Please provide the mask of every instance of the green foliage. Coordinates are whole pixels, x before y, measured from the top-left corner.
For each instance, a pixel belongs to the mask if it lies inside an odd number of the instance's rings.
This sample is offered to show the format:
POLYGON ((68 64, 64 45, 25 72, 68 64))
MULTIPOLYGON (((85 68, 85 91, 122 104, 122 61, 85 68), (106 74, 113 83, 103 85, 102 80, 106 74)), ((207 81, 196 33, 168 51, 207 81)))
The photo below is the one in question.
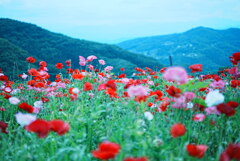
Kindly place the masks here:
MULTIPOLYGON (((23 49, 20 51, 16 51, 16 53, 2 50, 0 54, 2 55, 4 51, 10 57, 15 57, 15 55, 24 55, 24 59, 18 59, 23 61, 27 56, 31 56, 36 57, 38 61, 46 61, 51 65, 50 70, 53 71, 54 69, 54 65, 59 62, 64 63, 67 59, 71 59, 74 68, 79 68, 78 60, 78 56, 82 56, 86 57, 90 55, 96 55, 99 59, 103 59, 107 62, 111 62, 106 65, 118 66, 116 66, 114 72, 118 72, 120 67, 127 68, 126 73, 131 74, 133 71, 129 69, 133 67, 154 67, 156 66, 161 67, 161 64, 156 60, 147 56, 143 56, 126 51, 116 46, 112 45, 103 44, 89 41, 76 39, 65 36, 65 35, 53 33, 41 28, 34 25, 13 20, 9 19, 0 19, 0 38, 6 39, 17 47, 23 49)), ((4 65, 3 63, 7 64, 11 60, 0 58, 0 66, 4 65)), ((3 43, 0 48, 4 48, 3 43)), ((19 68, 20 72, 24 68, 19 68)), ((98 64, 96 61, 94 65, 98 64)), ((9 73, 9 70, 5 71, 9 73)), ((10 50, 14 51, 13 49, 10 50)), ((6 68, 3 69, 6 70, 6 68)))
POLYGON ((216 30, 202 27, 198 27, 183 33, 160 36, 147 37, 141 38, 125 41, 117 45, 130 51, 142 54, 151 56, 158 59, 165 65, 169 65, 169 55, 171 55, 173 60, 173 65, 183 66, 187 68, 189 65, 203 63, 203 72, 214 71, 218 70, 219 67, 226 66, 230 66, 229 58, 228 58, 231 54, 240 50, 240 42, 239 38, 240 34, 240 29, 233 28, 226 30, 216 30))

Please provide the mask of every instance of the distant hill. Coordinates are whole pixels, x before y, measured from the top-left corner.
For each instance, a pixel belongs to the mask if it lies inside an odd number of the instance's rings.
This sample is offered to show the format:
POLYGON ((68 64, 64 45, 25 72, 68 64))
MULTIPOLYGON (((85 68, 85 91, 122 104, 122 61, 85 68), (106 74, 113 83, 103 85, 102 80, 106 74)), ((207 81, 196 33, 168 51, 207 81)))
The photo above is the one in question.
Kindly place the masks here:
POLYGON ((14 20, 10 19, 0 18, 0 68, 2 68, 5 73, 12 74, 12 71, 16 69, 16 65, 19 72, 26 71, 26 65, 25 61, 26 57, 31 56, 36 57, 38 61, 44 61, 48 62, 48 66, 51 72, 58 72, 54 67, 55 64, 59 62, 64 63, 66 60, 71 59, 72 63, 75 68, 79 68, 79 60, 78 56, 82 56, 86 57, 92 55, 96 55, 100 59, 104 59, 108 65, 114 65, 115 72, 119 72, 119 68, 124 67, 129 75, 135 66, 142 67, 161 67, 161 64, 156 60, 152 58, 129 52, 114 45, 103 44, 89 41, 72 38, 61 34, 51 32, 47 30, 41 28, 35 25, 14 20), (15 65, 12 65, 14 61, 15 65))
POLYGON ((209 71, 216 70, 220 67, 228 66, 230 65, 228 56, 235 52, 240 51, 240 29, 236 28, 232 28, 225 30, 217 30, 209 28, 203 27, 197 27, 183 33, 173 34, 168 35, 147 37, 139 38, 122 42, 117 45, 129 51, 145 55, 151 56, 159 60, 163 65, 169 65, 169 55, 171 55, 173 60, 173 64, 187 67, 188 66, 195 63, 202 63, 205 71, 209 71))

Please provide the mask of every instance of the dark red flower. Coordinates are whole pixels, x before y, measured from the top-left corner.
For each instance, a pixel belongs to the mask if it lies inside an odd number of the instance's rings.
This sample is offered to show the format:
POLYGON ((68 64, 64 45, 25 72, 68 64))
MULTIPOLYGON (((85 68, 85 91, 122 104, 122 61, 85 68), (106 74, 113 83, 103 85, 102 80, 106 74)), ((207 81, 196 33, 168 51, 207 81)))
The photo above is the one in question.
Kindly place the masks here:
POLYGON ((26 61, 30 63, 35 63, 36 61, 36 59, 32 57, 28 57, 27 59, 26 57, 26 61))
POLYGON ((58 69, 62 69, 63 68, 63 64, 62 63, 58 63, 54 66, 58 69))
POLYGON ((54 131, 55 132, 59 135, 63 135, 69 131, 69 124, 64 122, 65 121, 59 120, 51 120, 53 121, 49 121, 50 126, 50 130, 54 131))
POLYGON ((171 127, 170 132, 171 136, 174 138, 179 137, 184 135, 186 131, 186 129, 184 125, 180 123, 176 123, 178 124, 175 124, 171 127))
POLYGON ((230 101, 226 104, 229 106, 233 108, 237 108, 239 104, 240 103, 238 103, 234 101, 230 101))
POLYGON ((34 109, 33 107, 25 102, 22 102, 22 103, 18 105, 18 107, 30 113, 33 113, 34 109))
POLYGON ((186 148, 189 155, 193 157, 200 158, 202 158, 204 155, 208 147, 209 146, 203 145, 198 145, 192 144, 188 144, 186 148))
POLYGON ((148 161, 148 158, 146 157, 135 157, 137 158, 133 157, 127 157, 129 158, 125 158, 124 161, 148 161))
POLYGON ((8 133, 6 130, 8 126, 8 124, 4 122, 0 121, 0 128, 2 133, 8 133))
POLYGON ((0 81, 7 81, 8 79, 9 78, 5 75, 1 75, 0 77, 0 81))
POLYGON ((221 153, 219 161, 229 161, 233 159, 236 160, 240 160, 240 143, 237 143, 233 144, 229 144, 227 148, 221 153))
POLYGON ((50 125, 47 121, 40 119, 38 119, 34 121, 30 124, 26 126, 25 127, 26 130, 32 132, 36 133, 37 134, 39 138, 43 138, 47 136, 50 130, 50 125))
POLYGON ((181 92, 181 90, 180 89, 173 86, 170 86, 170 87, 166 89, 166 91, 170 96, 175 97, 179 97, 181 92))
POLYGON ((85 91, 89 91, 93 89, 93 87, 91 83, 90 82, 86 82, 84 85, 83 90, 85 91))
POLYGON ((114 90, 118 89, 117 88, 115 81, 116 80, 108 80, 105 85, 105 87, 110 88, 114 90))
POLYGON ((217 106, 217 110, 223 114, 224 114, 229 117, 234 115, 236 113, 235 109, 227 104, 223 103, 218 105, 217 106))
POLYGON ((233 53, 232 56, 235 61, 240 61, 240 52, 235 52, 237 53, 233 53))
POLYGON ((188 67, 192 70, 191 73, 197 72, 201 72, 202 70, 202 64, 193 64, 195 65, 191 65, 188 67))
POLYGON ((115 158, 115 157, 119 152, 121 148, 119 144, 114 143, 110 142, 104 142, 100 144, 99 144, 98 148, 99 149, 92 151, 92 155, 96 158, 103 160, 107 160, 115 158))
POLYGON ((66 66, 71 66, 71 60, 67 60, 66 62, 65 60, 66 66))

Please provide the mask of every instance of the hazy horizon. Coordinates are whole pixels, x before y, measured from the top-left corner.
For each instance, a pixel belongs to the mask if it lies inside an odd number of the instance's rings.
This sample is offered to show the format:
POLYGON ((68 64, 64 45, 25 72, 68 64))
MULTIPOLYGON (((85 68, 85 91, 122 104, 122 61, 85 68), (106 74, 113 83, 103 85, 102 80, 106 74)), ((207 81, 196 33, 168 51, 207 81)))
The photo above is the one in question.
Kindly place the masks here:
POLYGON ((183 32, 196 27, 201 26, 217 29, 240 28, 240 1, 236 0, 224 0, 220 1, 216 0, 209 1, 205 0, 195 0, 194 2, 190 0, 171 0, 167 1, 157 0, 151 0, 147 1, 141 0, 94 0, 90 1, 82 0, 64 0, 60 2, 56 0, 49 1, 45 0, 40 1, 32 0, 0 0, 0 16, 3 18, 9 18, 29 23, 35 24, 50 31, 59 33, 76 38, 105 43, 117 43, 125 40, 148 36, 162 35, 183 32))

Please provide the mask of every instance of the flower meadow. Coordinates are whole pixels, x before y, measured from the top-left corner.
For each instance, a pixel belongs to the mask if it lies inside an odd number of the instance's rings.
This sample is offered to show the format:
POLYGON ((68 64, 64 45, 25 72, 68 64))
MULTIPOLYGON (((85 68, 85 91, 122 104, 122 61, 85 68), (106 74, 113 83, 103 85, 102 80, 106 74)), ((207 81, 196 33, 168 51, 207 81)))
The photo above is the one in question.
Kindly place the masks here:
POLYGON ((240 160, 240 113, 239 109, 240 95, 240 73, 238 65, 240 61, 240 52, 231 54, 230 60, 233 66, 218 72, 217 74, 202 74, 202 64, 194 64, 188 67, 192 73, 187 73, 186 69, 179 67, 166 67, 156 70, 148 68, 143 69, 136 67, 132 76, 128 78, 124 72, 124 68, 119 69, 119 74, 110 73, 114 66, 108 66, 107 62, 92 55, 86 58, 79 56, 79 68, 73 69, 70 61, 56 63, 55 67, 60 70, 58 75, 50 75, 45 61, 37 62, 36 58, 30 57, 26 58, 26 65, 30 68, 24 73, 19 73, 19 80, 9 80, 4 71, 0 71, 0 148, 0 159, 6 161, 10 160, 23 161, 27 160, 40 161, 68 160, 85 161, 109 160, 124 161, 181 161, 196 160, 213 161, 217 160, 221 161, 240 160), (40 68, 33 68, 33 64, 38 65, 40 68))

